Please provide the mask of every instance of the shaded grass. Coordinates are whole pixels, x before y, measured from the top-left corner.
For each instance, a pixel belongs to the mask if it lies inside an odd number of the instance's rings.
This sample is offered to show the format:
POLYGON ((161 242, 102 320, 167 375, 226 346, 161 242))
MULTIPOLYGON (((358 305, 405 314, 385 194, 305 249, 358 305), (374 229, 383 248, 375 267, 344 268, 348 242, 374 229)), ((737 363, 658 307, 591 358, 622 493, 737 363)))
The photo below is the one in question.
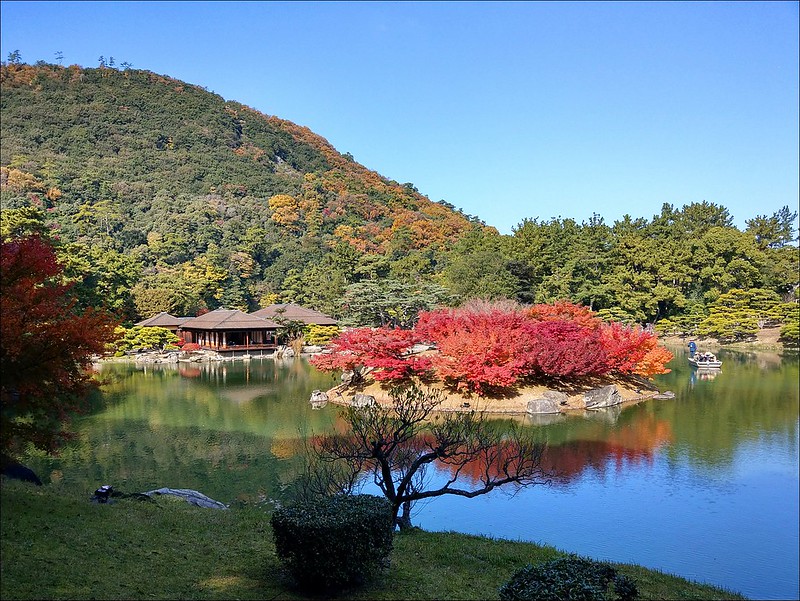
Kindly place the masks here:
MULTIPOLYGON (((163 496, 152 502, 124 498, 108 505, 90 503, 88 494, 52 485, 39 487, 3 478, 0 493, 0 599, 307 599, 291 589, 280 568, 272 540, 268 508, 251 506, 223 511, 194 507, 175 497, 163 496)), ((549 560, 564 554, 553 547, 452 533, 415 531, 396 536, 389 569, 369 585, 341 593, 341 599, 498 599, 498 588, 522 565, 549 560)), ((743 599, 731 592, 637 566, 620 564, 615 567, 635 580, 643 599, 743 599)))

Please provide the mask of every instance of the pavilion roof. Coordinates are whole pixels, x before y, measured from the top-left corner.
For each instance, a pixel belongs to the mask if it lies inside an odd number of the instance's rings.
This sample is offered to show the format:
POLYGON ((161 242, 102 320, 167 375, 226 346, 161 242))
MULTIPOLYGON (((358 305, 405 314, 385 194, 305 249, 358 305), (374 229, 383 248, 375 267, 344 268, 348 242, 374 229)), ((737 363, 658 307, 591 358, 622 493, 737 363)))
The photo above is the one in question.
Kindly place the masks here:
POLYGON ((251 313, 250 315, 267 318, 273 320, 277 318, 289 321, 299 321, 307 324, 328 325, 337 325, 337 321, 329 316, 321 312, 303 307, 299 305, 291 303, 282 303, 269 305, 251 313))
POLYGON ((172 327, 176 327, 189 320, 194 319, 191 317, 177 317, 165 312, 160 312, 158 314, 134 324, 135 326, 148 327, 163 327, 167 328, 172 327))
POLYGON ((252 314, 248 314, 236 309, 228 309, 220 308, 191 319, 185 322, 181 325, 181 329, 226 330, 267 329, 276 329, 280 327, 278 324, 271 320, 252 314))

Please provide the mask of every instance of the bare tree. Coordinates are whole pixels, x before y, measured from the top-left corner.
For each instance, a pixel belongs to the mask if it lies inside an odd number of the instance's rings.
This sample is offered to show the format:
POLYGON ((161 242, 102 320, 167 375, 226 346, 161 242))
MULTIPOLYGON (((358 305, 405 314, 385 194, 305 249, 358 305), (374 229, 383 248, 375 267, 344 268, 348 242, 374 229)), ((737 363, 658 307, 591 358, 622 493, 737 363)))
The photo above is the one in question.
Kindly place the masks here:
POLYGON ((499 487, 509 485, 517 487, 549 483, 549 476, 540 466, 545 445, 526 435, 517 424, 496 427, 480 412, 444 413, 437 410, 443 399, 441 391, 421 389, 414 385, 393 388, 390 392, 391 406, 385 407, 375 404, 363 408, 349 407, 344 410, 344 418, 349 427, 349 432, 319 438, 311 447, 311 469, 306 471, 305 494, 312 488, 316 494, 351 493, 364 482, 361 474, 371 474, 372 479, 392 505, 396 522, 403 530, 411 527, 411 506, 417 501, 449 494, 470 498, 485 494, 499 487), (429 468, 439 467, 436 482, 430 477, 429 468))

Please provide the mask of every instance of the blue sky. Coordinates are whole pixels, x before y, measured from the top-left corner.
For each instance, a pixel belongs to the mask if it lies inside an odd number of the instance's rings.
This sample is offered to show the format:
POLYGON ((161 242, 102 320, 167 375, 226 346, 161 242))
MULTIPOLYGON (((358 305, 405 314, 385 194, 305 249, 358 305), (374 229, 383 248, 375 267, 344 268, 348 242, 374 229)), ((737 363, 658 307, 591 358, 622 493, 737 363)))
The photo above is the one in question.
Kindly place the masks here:
POLYGON ((570 217, 582 222, 598 212, 609 224, 625 215, 652 218, 665 202, 677 207, 704 200, 726 206, 740 229, 754 215, 771 215, 785 205, 797 211, 799 199, 798 2, 485 2, 1 2, 2 58, 19 49, 23 62, 56 61, 56 52, 63 52, 63 64, 97 66, 100 55, 195 84, 266 113, 306 126, 369 168, 401 183, 411 182, 433 201, 445 200, 507 233, 525 218, 570 217))

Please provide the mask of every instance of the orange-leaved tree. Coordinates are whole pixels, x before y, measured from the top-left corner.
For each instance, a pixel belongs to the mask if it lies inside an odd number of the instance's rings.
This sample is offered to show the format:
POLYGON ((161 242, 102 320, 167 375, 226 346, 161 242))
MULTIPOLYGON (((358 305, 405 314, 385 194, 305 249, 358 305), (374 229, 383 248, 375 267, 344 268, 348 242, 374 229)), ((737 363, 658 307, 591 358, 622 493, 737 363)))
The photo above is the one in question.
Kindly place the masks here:
POLYGON ((657 336, 640 328, 602 322, 590 309, 564 301, 549 305, 537 305, 527 308, 505 301, 473 301, 457 309, 441 309, 420 313, 418 321, 412 330, 364 328, 350 331, 333 342, 330 354, 320 356, 312 361, 318 368, 328 370, 341 369, 358 371, 360 365, 374 368, 372 375, 377 380, 401 381, 426 372, 453 387, 482 395, 520 385, 527 379, 557 379, 613 373, 624 375, 635 374, 648 377, 670 371, 665 367, 673 355, 658 344, 657 336), (423 357, 408 352, 417 342, 430 343, 434 350, 423 357))
POLYGON ((103 352, 105 344, 113 339, 115 323, 106 314, 90 309, 80 312, 75 309, 76 299, 70 296, 70 287, 60 283, 61 267, 58 263, 52 245, 40 237, 34 236, 21 239, 2 241, 0 262, 0 317, 2 324, 0 331, 0 365, 2 380, 0 387, 2 446, 3 456, 18 456, 28 443, 48 452, 55 452, 65 439, 71 437, 66 428, 71 414, 82 408, 91 379, 84 368, 93 354, 103 352))

